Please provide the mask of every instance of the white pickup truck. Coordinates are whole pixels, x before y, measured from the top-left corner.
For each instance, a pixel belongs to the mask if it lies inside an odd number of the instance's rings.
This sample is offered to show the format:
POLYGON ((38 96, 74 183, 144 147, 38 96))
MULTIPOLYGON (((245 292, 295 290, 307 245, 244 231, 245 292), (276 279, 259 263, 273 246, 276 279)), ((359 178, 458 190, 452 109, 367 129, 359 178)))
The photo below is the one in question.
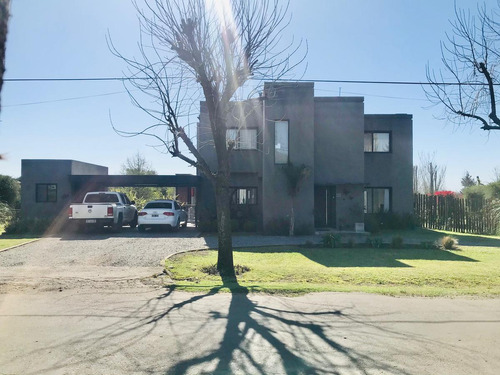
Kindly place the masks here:
POLYGON ((116 192, 88 192, 85 196, 82 203, 75 203, 70 205, 69 210, 69 220, 82 226, 107 226, 111 227, 116 231, 120 231, 123 225, 130 225, 130 227, 135 228, 138 222, 138 216, 134 201, 131 202, 125 194, 116 192))

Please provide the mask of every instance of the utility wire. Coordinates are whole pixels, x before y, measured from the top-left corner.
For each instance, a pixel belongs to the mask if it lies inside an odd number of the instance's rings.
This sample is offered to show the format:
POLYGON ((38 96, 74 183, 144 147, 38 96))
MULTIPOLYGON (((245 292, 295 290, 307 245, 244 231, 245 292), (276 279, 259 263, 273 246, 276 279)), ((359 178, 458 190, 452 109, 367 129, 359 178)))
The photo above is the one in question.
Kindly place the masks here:
MULTIPOLYGON (((422 86, 429 85, 452 86, 487 86, 489 83, 479 82, 430 82, 408 81, 387 81, 365 80, 344 80, 322 79, 273 79, 269 77, 253 77, 249 80, 258 81, 263 81, 267 79, 276 82, 291 82, 330 83, 355 84, 367 84, 390 85, 418 85, 422 86)), ((3 82, 57 82, 102 81, 121 81, 146 80, 150 78, 144 77, 82 77, 80 78, 5 78, 3 82)), ((497 87, 500 83, 493 83, 497 87)), ((169 77, 172 78, 181 78, 179 77, 169 77)))

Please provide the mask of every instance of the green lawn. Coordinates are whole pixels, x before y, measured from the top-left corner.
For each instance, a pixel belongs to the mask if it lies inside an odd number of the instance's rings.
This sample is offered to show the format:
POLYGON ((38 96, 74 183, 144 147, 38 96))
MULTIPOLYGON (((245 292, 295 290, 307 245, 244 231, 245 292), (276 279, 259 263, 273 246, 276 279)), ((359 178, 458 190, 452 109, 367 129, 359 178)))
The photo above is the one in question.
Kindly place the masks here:
POLYGON ((4 236, 0 237, 0 251, 7 248, 25 243, 29 242, 34 240, 36 238, 29 237, 31 238, 13 238, 3 237, 4 236))
MULTIPOLYGON (((436 296, 455 296, 464 295, 488 297, 500 296, 500 237, 480 237, 475 240, 480 246, 459 246, 459 250, 449 251, 434 249, 406 248, 402 249, 344 248, 333 249, 290 247, 279 247, 240 249, 234 252, 235 264, 248 266, 251 270, 237 277, 239 285, 253 292, 292 294, 323 291, 362 292, 395 295, 436 296)), ((206 291, 222 285, 220 277, 208 275, 200 271, 201 267, 216 263, 216 251, 200 251, 174 257, 167 260, 166 267, 173 277, 176 288, 187 290, 206 291)), ((429 241, 433 238, 423 238, 422 241, 429 241)), ((444 235, 438 232, 437 237, 444 235)))

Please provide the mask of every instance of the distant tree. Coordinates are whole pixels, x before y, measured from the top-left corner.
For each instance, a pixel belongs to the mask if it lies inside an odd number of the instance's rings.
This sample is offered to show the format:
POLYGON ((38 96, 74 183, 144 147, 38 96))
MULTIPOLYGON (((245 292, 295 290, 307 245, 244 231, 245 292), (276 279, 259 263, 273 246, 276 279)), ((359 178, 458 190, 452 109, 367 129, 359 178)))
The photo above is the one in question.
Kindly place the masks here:
POLYGON ((444 106, 446 118, 450 121, 459 125, 466 123, 480 123, 483 130, 500 130, 500 119, 497 113, 497 93, 500 74, 498 67, 500 63, 500 22, 498 9, 488 10, 485 5, 478 7, 478 16, 473 16, 469 10, 462 10, 455 7, 455 20, 451 22, 452 28, 445 41, 441 43, 441 52, 444 71, 434 72, 427 68, 427 79, 430 84, 425 91, 429 100, 436 104, 444 106), (452 80, 453 85, 443 83, 452 80))
POLYGON ((6 175, 0 175, 0 225, 4 225, 8 223, 14 216, 15 209, 19 208, 20 204, 20 184, 18 180, 6 175))
MULTIPOLYGON (((129 198, 131 200, 135 201, 138 209, 142 209, 148 201, 158 199, 171 199, 175 198, 175 190, 171 187, 164 188, 154 187, 122 187, 115 190, 125 193, 129 198)), ((156 175, 157 173, 152 167, 150 163, 140 153, 136 153, 135 155, 127 159, 121 168, 122 174, 129 175, 156 175)))
POLYGON ((419 169, 418 165, 414 165, 413 168, 413 193, 415 194, 419 193, 421 189, 420 188, 419 169))
POLYGON ((471 186, 473 186, 477 184, 468 171, 465 171, 465 175, 463 176, 461 180, 462 190, 471 186))
POLYGON ((287 165, 283 166, 283 171, 285 174, 287 181, 288 188, 288 192, 291 197, 291 209, 289 229, 289 235, 292 236, 295 234, 295 214, 294 210, 295 202, 295 197, 297 196, 301 189, 303 182, 307 179, 311 172, 311 168, 304 165, 297 166, 289 162, 287 165))
POLYGON ((430 154, 420 154, 420 165, 418 171, 419 184, 424 194, 429 194, 434 195, 435 192, 444 189, 445 178, 446 174, 446 166, 438 165, 435 161, 435 153, 430 154))
POLYGON ((6 175, 0 175, 0 202, 8 205, 15 209, 19 205, 20 199, 20 184, 18 180, 6 175))

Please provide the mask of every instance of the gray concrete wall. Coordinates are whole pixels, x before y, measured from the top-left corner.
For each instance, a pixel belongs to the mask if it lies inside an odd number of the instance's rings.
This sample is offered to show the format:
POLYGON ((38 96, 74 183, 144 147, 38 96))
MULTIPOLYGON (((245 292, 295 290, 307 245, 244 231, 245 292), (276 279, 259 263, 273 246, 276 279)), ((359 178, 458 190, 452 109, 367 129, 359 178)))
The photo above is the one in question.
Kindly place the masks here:
POLYGON ((355 223, 363 222, 363 193, 364 171, 363 139, 364 135, 364 102, 362 97, 318 97, 314 99, 315 111, 314 117, 315 131, 315 148, 314 152, 315 180, 315 185, 322 186, 336 186, 336 228, 354 230, 355 223))
POLYGON ((289 161, 296 166, 304 165, 311 168, 311 174, 304 182, 295 202, 294 210, 295 214, 295 227, 301 233, 313 232, 314 228, 314 181, 315 177, 314 160, 314 85, 310 83, 265 83, 264 89, 265 103, 265 114, 263 161, 263 221, 264 229, 269 228, 275 222, 282 220, 289 220, 291 209, 291 202, 287 187, 287 181, 282 166, 275 164, 274 147, 275 130, 273 122, 286 119, 289 123, 289 161))
POLYGON ((364 162, 363 147, 364 125, 364 105, 362 97, 334 97, 330 98, 315 98, 314 102, 315 108, 314 121, 315 133, 314 148, 315 185, 332 185, 350 183, 362 183, 364 179, 364 162))
POLYGON ((404 114, 395 114, 393 115, 365 115, 365 131, 386 131, 391 133, 391 152, 387 153, 364 153, 365 163, 365 181, 367 187, 392 187, 392 211, 400 214, 413 213, 413 154, 412 131, 412 115, 404 114))
POLYGON ((67 208, 74 198, 74 192, 69 179, 71 174, 107 174, 108 168, 104 167, 71 160, 62 160, 26 159, 22 160, 21 183, 21 214, 23 218, 36 218, 53 220, 57 218, 67 218, 67 208), (36 202, 36 184, 57 184, 57 198, 56 202, 36 202))

